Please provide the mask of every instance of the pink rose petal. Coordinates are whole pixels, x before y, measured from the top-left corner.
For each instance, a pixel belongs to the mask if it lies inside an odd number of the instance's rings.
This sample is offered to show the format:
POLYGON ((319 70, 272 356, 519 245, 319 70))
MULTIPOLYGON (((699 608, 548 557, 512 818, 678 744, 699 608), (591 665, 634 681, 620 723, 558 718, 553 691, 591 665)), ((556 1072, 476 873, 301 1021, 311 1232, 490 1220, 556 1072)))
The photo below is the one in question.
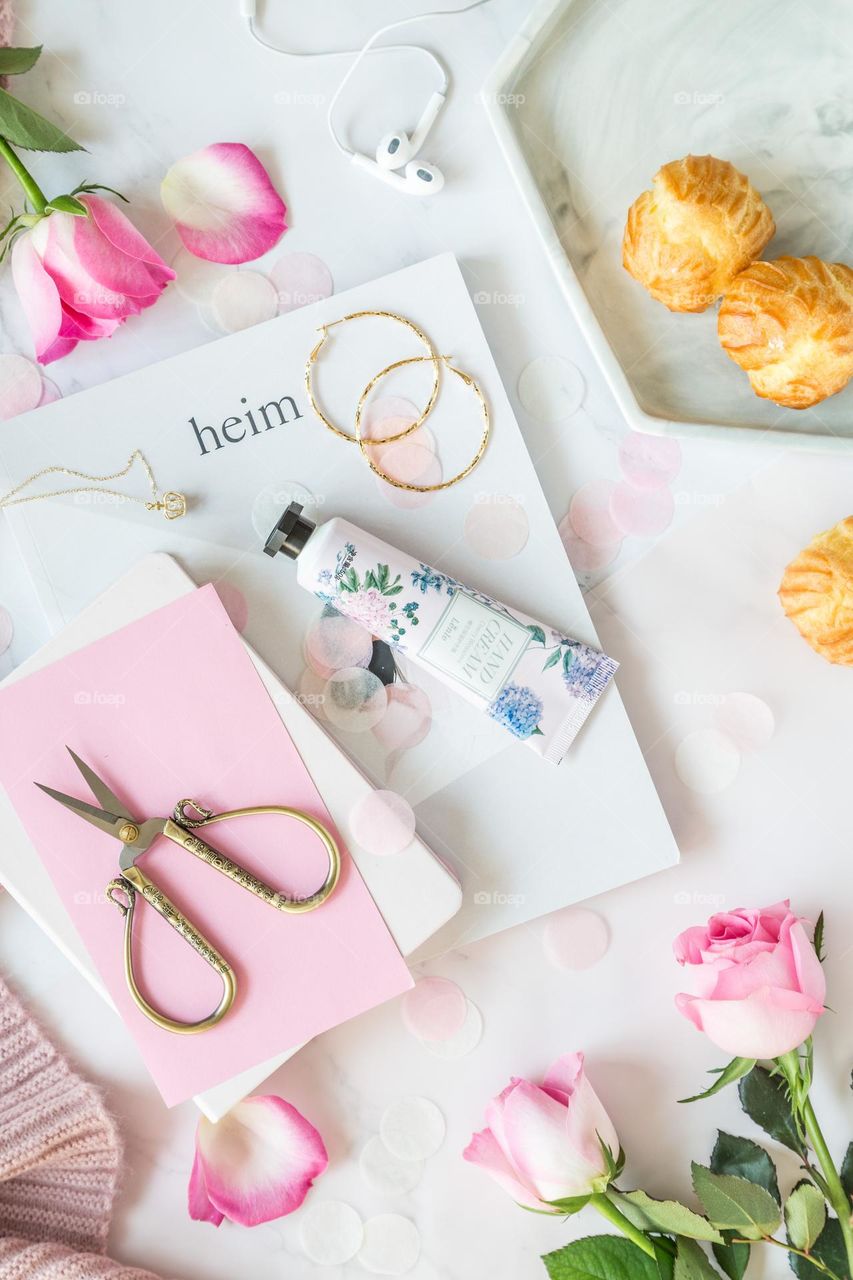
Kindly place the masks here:
POLYGON ((41 375, 36 365, 25 357, 15 354, 1 354, 0 359, 0 419, 7 420, 38 406, 43 389, 41 375))
POLYGON ((412 684, 399 682, 387 687, 387 711, 372 731, 373 735, 388 752, 412 749, 424 740, 430 731, 432 720, 432 710, 429 698, 423 690, 412 684))
POLYGON ((644 537, 652 536, 662 533, 672 521, 675 507, 673 494, 666 488, 640 490, 626 482, 620 482, 613 489, 610 499, 610 514, 617 529, 626 534, 633 534, 644 537))
POLYGON ((322 259, 311 253, 295 252, 283 256, 276 261, 270 271, 270 277, 278 293, 279 312, 286 313, 331 296, 334 290, 333 282, 330 270, 322 259))
MULTIPOLYGON (((76 340, 61 335, 63 320, 61 301, 56 284, 46 270, 34 243, 34 232, 44 227, 40 239, 46 236, 48 218, 31 232, 19 236, 14 243, 11 255, 12 273, 16 290, 33 337, 36 357, 41 364, 46 364, 69 353, 76 344, 76 340)), ((3 379, 0 373, 0 416, 7 417, 2 408, 3 379)))
POLYGON ((411 805, 397 793, 385 790, 376 790, 370 792, 355 805, 350 815, 350 826, 353 837, 358 845, 367 852, 377 856, 393 856, 408 848, 415 834, 416 822, 411 805))
POLYGON ((506 495, 491 495, 475 503, 469 510, 464 520, 463 535, 466 543, 470 550, 486 559, 505 560, 514 557, 526 546, 529 535, 529 522, 525 509, 516 499, 506 495))
POLYGON ((249 148, 241 143, 216 143, 177 161, 168 171, 161 185, 161 198, 175 225, 184 246, 199 257, 222 263, 243 263, 260 257, 276 244, 286 228, 286 209, 262 164, 249 148))
POLYGON ((424 1041, 447 1041, 461 1030, 467 1017, 468 1003, 464 993, 457 984, 448 979, 439 977, 427 977, 417 980, 414 987, 404 995, 402 1003, 402 1016, 407 1029, 417 1038, 424 1041))
POLYGON ((624 476, 635 488, 654 489, 665 487, 677 476, 681 466, 681 449, 678 440, 637 432, 631 432, 620 442, 619 463, 624 476))
POLYGON ((291 1213, 301 1205, 314 1179, 326 1169, 329 1160, 320 1134, 295 1107, 277 1096, 247 1097, 216 1124, 202 1116, 196 1134, 196 1157, 189 1185, 189 1208, 191 1217, 217 1223, 224 1217, 243 1226, 254 1226, 291 1213))
POLYGON ((568 516, 570 524, 577 536, 593 546, 610 547, 621 542, 623 531, 615 524, 610 512, 610 500, 616 486, 613 482, 602 479, 595 479, 580 488, 574 495, 571 501, 568 516))

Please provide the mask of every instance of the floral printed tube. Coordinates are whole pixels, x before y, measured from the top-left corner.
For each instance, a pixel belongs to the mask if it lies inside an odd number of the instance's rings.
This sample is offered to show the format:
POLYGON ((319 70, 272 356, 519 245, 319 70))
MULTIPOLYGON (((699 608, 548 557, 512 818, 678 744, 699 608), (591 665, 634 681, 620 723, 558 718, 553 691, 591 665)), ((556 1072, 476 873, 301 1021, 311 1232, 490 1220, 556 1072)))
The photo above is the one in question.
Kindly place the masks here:
POLYGON ((599 651, 543 625, 409 556, 343 519, 336 518, 317 526, 302 516, 299 504, 291 504, 268 539, 265 550, 272 555, 280 551, 296 559, 298 583, 426 668, 553 764, 559 763, 619 664, 599 651))

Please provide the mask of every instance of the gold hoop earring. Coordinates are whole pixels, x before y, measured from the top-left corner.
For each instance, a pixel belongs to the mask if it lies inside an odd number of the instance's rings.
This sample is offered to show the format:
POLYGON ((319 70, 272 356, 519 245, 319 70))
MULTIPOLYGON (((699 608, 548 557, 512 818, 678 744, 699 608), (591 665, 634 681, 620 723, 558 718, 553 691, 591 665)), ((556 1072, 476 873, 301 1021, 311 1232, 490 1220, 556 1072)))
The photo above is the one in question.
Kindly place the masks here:
POLYGON ((366 402, 376 385, 395 370, 408 365, 427 361, 432 357, 412 357, 398 361, 388 366, 373 377, 360 396, 356 410, 355 421, 356 438, 360 449, 372 471, 383 480, 394 487, 414 492, 431 492, 447 489, 469 475, 483 457, 490 436, 490 416, 487 402, 479 384, 468 374, 452 365, 448 356, 434 357, 443 363, 446 368, 471 388, 479 400, 484 420, 484 429, 476 454, 466 467, 450 479, 437 484, 421 485, 400 481, 390 476, 380 468, 370 454, 370 447, 380 442, 364 439, 361 434, 361 422, 366 402))
POLYGON ((385 318, 397 321, 413 332, 430 354, 397 363, 430 362, 434 365, 434 377, 432 389, 425 408, 416 421, 398 433, 368 441, 373 445, 387 444, 400 440, 416 431, 426 420, 434 406, 439 393, 441 357, 437 355, 429 338, 414 322, 396 313, 379 310, 364 310, 349 314, 319 327, 320 339, 310 354, 305 369, 305 386, 308 399, 316 416, 335 436, 354 443, 360 443, 358 436, 349 433, 332 422, 318 403, 312 384, 313 368, 326 341, 330 329, 353 320, 369 317, 385 318))

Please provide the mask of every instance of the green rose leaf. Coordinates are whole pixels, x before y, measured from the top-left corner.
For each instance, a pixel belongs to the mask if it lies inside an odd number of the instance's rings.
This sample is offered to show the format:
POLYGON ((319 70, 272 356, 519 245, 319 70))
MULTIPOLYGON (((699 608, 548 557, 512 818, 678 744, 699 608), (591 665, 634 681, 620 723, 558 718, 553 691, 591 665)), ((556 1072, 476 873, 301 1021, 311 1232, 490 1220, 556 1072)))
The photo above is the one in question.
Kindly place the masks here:
POLYGON ((805 1180, 797 1184, 785 1203, 784 1214, 788 1240, 796 1248, 809 1253, 820 1236, 826 1224, 827 1216, 826 1204, 823 1195, 813 1183, 805 1180))
POLYGON ((824 913, 822 910, 817 919, 814 930, 813 939, 813 945, 819 961, 823 962, 825 957, 824 953, 825 919, 824 913))
POLYGON ((779 1190, 775 1165, 767 1152, 757 1144, 748 1139, 718 1131, 718 1137, 711 1157, 710 1166, 714 1173, 737 1175, 761 1186, 771 1194, 778 1204, 782 1204, 779 1190))
POLYGON ((69 213, 75 216, 88 216, 88 210, 81 202, 68 195, 63 195, 51 199, 46 206, 47 210, 54 210, 69 213))
POLYGON ((739 1176, 715 1173, 710 1169, 693 1162, 692 1167, 694 1188, 710 1221, 719 1228, 732 1230, 749 1239, 759 1239, 772 1233, 780 1223, 782 1213, 771 1194, 762 1187, 739 1176))
POLYGON ((723 1233, 727 1242, 722 1245, 712 1244, 712 1250, 717 1262, 729 1280, 743 1280, 750 1257, 751 1245, 744 1243, 731 1243, 738 1234, 734 1232, 723 1233))
POLYGON ((687 1237, 697 1240, 724 1242, 717 1229, 703 1217, 676 1201, 672 1200, 661 1201, 650 1198, 642 1189, 619 1194, 619 1208, 633 1224, 644 1231, 657 1231, 687 1237))
POLYGON ((660 1273, 657 1263, 636 1245, 624 1237, 612 1235, 583 1238, 542 1257, 550 1280, 660 1280, 660 1273))
POLYGON ((80 151, 84 149, 62 130, 4 90, 0 87, 0 137, 21 148, 39 151, 58 152, 80 151))
POLYGON ((553 1206, 554 1209, 567 1216, 572 1216, 582 1210, 589 1202, 591 1198, 591 1194, 586 1196, 569 1197, 547 1203, 553 1206))
POLYGON ((735 1082, 748 1073, 756 1066, 756 1059, 742 1058, 738 1057, 733 1059, 728 1065, 719 1072, 716 1081, 706 1090, 694 1096, 679 1100, 684 1104, 708 1098, 717 1093, 729 1084, 735 1082))
POLYGON ((674 1271, 674 1280, 719 1280, 719 1275, 706 1256, 699 1245, 693 1240, 681 1238, 678 1242, 674 1271))
POLYGON ((853 1197, 853 1141, 848 1146, 840 1170, 840 1178, 844 1189, 848 1197, 853 1197))
POLYGON ((757 1066, 739 1083, 739 1095, 742 1107, 749 1117, 771 1137, 801 1156, 805 1154, 804 1146, 797 1131, 791 1112, 791 1106, 784 1080, 779 1076, 773 1076, 764 1067, 757 1066))
MULTIPOLYGON (((837 1276, 845 1276, 847 1272, 847 1259, 842 1232, 838 1220, 830 1217, 812 1249, 812 1255, 821 1261, 837 1276)), ((792 1271, 801 1280, 826 1280, 826 1273, 805 1258, 795 1254, 788 1254, 792 1271)))
POLYGON ((33 47, 8 47, 0 48, 0 75, 14 75, 21 74, 29 70, 34 66, 42 51, 42 45, 33 47))

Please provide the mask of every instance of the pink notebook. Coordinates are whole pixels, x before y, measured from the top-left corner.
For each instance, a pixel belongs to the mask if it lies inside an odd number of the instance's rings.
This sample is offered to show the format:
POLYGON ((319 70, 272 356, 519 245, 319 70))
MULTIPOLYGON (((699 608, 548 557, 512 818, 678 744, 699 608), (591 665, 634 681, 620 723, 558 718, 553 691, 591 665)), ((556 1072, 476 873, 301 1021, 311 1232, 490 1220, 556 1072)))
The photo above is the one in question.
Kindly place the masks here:
MULTIPOLYGON (((412 977, 344 846, 341 879, 335 894, 318 910, 297 917, 281 914, 168 840, 158 840, 139 864, 231 963, 238 979, 237 1001, 221 1024, 199 1035, 185 1036, 158 1029, 139 1012, 126 989, 122 959, 123 918, 105 898, 104 887, 118 872, 119 844, 52 800, 32 784, 37 781, 96 804, 66 750, 67 743, 107 782, 136 818, 168 817, 177 802, 187 796, 217 811, 272 803, 303 809, 334 831, 327 810, 212 586, 204 587, 0 692, 0 779, 57 888, 115 1004, 128 1026, 167 1105, 175 1105, 410 988, 412 977)), ((149 1001, 171 1017, 190 1022, 211 1012, 221 996, 221 983, 209 966, 140 898, 133 931, 137 980, 149 1001)), ((265 815, 210 826, 203 838, 266 881, 291 894, 312 892, 325 878, 327 858, 317 838, 297 822, 265 815)))

